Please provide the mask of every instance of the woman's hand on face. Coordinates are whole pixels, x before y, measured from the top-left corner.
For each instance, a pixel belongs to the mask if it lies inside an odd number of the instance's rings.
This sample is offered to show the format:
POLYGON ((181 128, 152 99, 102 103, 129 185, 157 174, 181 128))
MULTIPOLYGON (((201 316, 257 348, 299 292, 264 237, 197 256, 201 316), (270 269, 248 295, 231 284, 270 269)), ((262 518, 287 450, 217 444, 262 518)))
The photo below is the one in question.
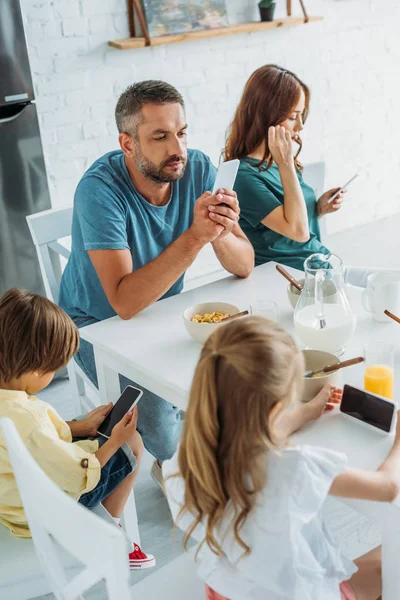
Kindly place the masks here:
POLYGON ((294 164, 293 155, 292 139, 289 131, 282 126, 279 125, 275 127, 271 126, 268 131, 268 146, 274 161, 278 167, 294 164))
POLYGON ((317 419, 325 412, 334 410, 336 405, 340 404, 342 397, 343 391, 335 386, 327 384, 308 404, 308 408, 310 411, 310 419, 317 419))
POLYGON ((347 192, 347 190, 343 190, 335 199, 333 202, 329 202, 330 198, 338 192, 340 188, 338 187, 329 190, 322 195, 319 199, 317 203, 318 209, 318 215, 323 216, 327 214, 337 212, 341 207, 343 200, 344 196, 347 192))

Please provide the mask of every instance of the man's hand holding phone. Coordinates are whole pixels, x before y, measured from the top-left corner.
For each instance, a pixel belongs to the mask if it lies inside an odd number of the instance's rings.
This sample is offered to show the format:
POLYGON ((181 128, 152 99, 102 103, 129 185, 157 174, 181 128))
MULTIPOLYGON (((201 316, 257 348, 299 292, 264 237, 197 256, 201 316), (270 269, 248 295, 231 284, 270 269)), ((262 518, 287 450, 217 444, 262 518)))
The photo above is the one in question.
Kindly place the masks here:
POLYGON ((204 245, 226 235, 232 231, 238 221, 239 215, 239 205, 235 192, 224 189, 215 194, 206 191, 196 202, 194 209, 194 215, 193 222, 189 230, 195 239, 204 245))
POLYGON ((211 220, 225 227, 218 237, 220 239, 226 236, 233 231, 239 219, 240 210, 236 192, 226 189, 219 189, 216 195, 209 198, 210 202, 208 206, 209 216, 211 220))

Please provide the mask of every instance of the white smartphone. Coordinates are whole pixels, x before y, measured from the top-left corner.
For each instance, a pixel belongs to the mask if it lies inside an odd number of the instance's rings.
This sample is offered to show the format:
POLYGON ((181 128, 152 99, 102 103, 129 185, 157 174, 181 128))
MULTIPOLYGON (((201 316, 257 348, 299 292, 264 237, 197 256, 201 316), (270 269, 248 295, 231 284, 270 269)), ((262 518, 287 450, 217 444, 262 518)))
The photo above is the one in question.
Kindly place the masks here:
POLYGON ((328 203, 330 203, 334 201, 340 193, 350 185, 359 175, 359 173, 357 173, 343 186, 329 199, 328 203))
POLYGON ((373 394, 346 384, 343 389, 343 395, 340 407, 340 410, 343 415, 366 426, 375 428, 381 432, 390 433, 394 430, 396 411, 396 405, 391 401, 381 396, 373 394))
POLYGON ((136 406, 143 394, 143 391, 133 386, 127 386, 103 422, 98 429, 98 434, 108 439, 111 435, 113 427, 124 417, 127 412, 136 406))
POLYGON ((232 190, 234 185, 240 162, 237 158, 220 164, 218 170, 212 192, 214 194, 220 189, 225 189, 232 190))

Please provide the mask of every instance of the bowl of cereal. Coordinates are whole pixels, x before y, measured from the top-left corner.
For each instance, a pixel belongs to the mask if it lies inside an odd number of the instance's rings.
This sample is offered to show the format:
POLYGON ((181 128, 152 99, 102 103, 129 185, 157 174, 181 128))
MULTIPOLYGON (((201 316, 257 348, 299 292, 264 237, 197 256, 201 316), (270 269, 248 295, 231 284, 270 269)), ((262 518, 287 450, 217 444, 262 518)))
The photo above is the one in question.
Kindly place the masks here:
MULTIPOLYGON (((308 402, 318 394, 326 384, 330 384, 339 387, 341 382, 341 370, 334 371, 324 374, 316 374, 312 377, 304 377, 304 384, 302 398, 302 402, 308 402)), ((331 353, 323 351, 310 349, 304 349, 303 353, 305 365, 305 371, 317 371, 334 364, 340 362, 337 356, 331 353)))
POLYGON ((223 325, 222 319, 240 312, 240 310, 237 306, 223 302, 209 302, 195 305, 185 310, 183 314, 183 318, 186 329, 190 336, 196 341, 203 344, 207 339, 219 326, 223 325))

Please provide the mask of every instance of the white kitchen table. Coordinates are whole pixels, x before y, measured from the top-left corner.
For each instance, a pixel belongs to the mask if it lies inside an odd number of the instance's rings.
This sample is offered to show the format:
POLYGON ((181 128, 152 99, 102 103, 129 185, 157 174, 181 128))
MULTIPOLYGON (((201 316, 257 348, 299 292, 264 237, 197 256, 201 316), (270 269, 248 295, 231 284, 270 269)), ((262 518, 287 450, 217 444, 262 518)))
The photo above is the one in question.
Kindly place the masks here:
MULTIPOLYGON (((182 409, 186 409, 193 373, 202 347, 190 338, 184 326, 182 314, 186 308, 201 302, 226 301, 238 306, 240 310, 246 309, 254 301, 265 299, 274 300, 278 305, 278 322, 293 335, 293 311, 289 304, 287 296, 287 282, 276 272, 275 264, 270 263, 256 268, 250 278, 241 280, 232 276, 156 303, 126 322, 116 317, 80 329, 81 337, 92 344, 94 348, 100 395, 102 402, 116 401, 120 394, 118 372, 182 409)), ((343 452, 347 455, 350 466, 374 470, 382 461, 391 447, 393 438, 372 429, 368 429, 346 419, 336 409, 295 435, 295 441, 322 446, 343 452)), ((383 600, 400 600, 400 510, 396 504, 385 504, 357 501, 352 501, 350 505, 382 525, 384 591, 383 600)), ((362 309, 359 289, 347 287, 348 295, 357 316, 357 328, 343 358, 349 358, 363 354, 363 344, 372 340, 387 341, 397 346, 400 338, 400 325, 393 323, 381 324, 372 320, 371 316, 362 309)), ((343 382, 363 387, 363 364, 344 369, 342 373, 343 382)), ((400 372, 399 355, 396 351, 395 398, 399 396, 400 372)))

